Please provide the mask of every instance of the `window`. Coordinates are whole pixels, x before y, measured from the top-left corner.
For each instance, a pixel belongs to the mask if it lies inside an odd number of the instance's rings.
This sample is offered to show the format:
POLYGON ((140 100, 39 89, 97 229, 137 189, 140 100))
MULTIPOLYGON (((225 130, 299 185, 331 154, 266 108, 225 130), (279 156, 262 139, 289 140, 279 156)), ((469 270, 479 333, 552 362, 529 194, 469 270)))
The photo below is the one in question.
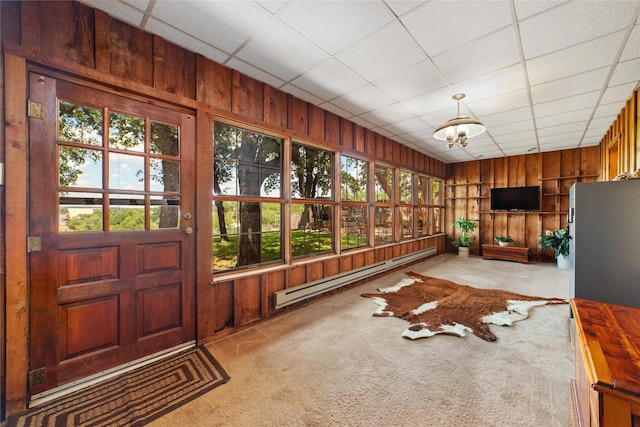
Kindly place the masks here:
POLYGON ((282 260, 282 212, 281 153, 283 141, 277 138, 246 130, 223 123, 215 123, 214 131, 213 222, 213 251, 212 270, 217 271, 250 266, 282 260))
POLYGON ((399 176, 399 186, 400 204, 399 209, 401 224, 401 239, 409 238, 413 237, 413 174, 406 171, 400 171, 399 176))
POLYGON ((442 231, 441 217, 443 210, 442 196, 441 192, 442 186, 442 182, 439 180, 433 179, 431 189, 431 219, 430 223, 431 227, 431 234, 441 233, 442 231))
POLYGON ((101 108, 86 106, 63 100, 58 100, 58 139, 57 144, 59 172, 59 228, 61 232, 134 230, 147 230, 179 227, 180 209, 180 130, 178 126, 101 108), (104 127, 104 118, 107 114, 108 126, 104 127))
POLYGON ((292 257, 306 256, 333 251, 333 217, 332 213, 334 204, 332 201, 333 153, 297 143, 292 143, 292 152, 291 186, 292 190, 291 221, 291 249, 292 257))
POLYGON ((341 158, 341 228, 340 232, 341 238, 341 248, 344 250, 368 245, 368 202, 367 198, 368 190, 368 162, 343 155, 341 158))
POLYGON ((374 186, 375 202, 374 217, 375 225, 375 243, 388 243, 394 241, 393 229, 394 219, 394 214, 393 191, 394 185, 393 172, 392 168, 379 165, 375 165, 375 172, 374 186))
POLYGON ((425 176, 418 176, 417 199, 417 205, 415 208, 415 215, 417 219, 417 232, 418 236, 425 236, 429 234, 429 210, 428 205, 430 193, 429 178, 425 176))

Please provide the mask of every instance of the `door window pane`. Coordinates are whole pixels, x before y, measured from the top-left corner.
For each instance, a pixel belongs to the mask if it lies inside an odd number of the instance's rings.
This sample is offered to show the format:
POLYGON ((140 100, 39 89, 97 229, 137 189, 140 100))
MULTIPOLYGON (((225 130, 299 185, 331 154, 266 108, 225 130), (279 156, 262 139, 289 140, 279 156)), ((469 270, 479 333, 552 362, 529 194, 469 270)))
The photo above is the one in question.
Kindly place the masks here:
POLYGON ((177 126, 160 123, 152 121, 150 127, 151 132, 150 147, 150 153, 171 156, 179 156, 179 129, 177 126))
POLYGON ((167 192, 180 192, 180 163, 176 161, 164 160, 152 158, 150 160, 150 191, 167 192))
POLYGON ((151 221, 150 228, 153 229, 175 228, 180 226, 180 198, 176 196, 151 196, 150 201, 150 223, 151 221))
POLYGON ((59 193, 59 232, 103 231, 103 196, 99 193, 88 193, 67 192, 63 193, 59 193))
POLYGON ((145 203, 144 196, 140 195, 122 194, 124 195, 112 194, 109 199, 110 210, 109 217, 109 230, 113 231, 122 230, 145 230, 145 203))
POLYGON ((109 188, 120 190, 145 191, 144 180, 144 157, 113 152, 109 154, 109 188))
POLYGON ((59 117, 58 129, 59 133, 58 138, 63 141, 92 145, 102 146, 102 130, 103 126, 102 119, 102 111, 97 108, 89 107, 76 104, 62 100, 58 102, 59 117))
POLYGON ((102 152, 97 150, 79 148, 67 146, 58 146, 58 153, 59 177, 59 185, 69 187, 79 187, 100 189, 103 187, 102 178, 102 152))
POLYGON ((116 149, 129 150, 129 151, 144 152, 144 119, 127 115, 112 112, 109 117, 110 121, 109 126, 109 147, 116 149))

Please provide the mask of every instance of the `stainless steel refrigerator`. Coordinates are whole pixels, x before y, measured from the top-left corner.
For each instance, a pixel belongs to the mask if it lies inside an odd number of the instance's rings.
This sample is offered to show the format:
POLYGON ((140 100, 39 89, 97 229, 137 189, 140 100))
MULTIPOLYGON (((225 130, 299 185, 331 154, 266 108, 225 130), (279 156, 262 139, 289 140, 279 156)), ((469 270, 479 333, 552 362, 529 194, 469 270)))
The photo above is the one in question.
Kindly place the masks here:
POLYGON ((586 299, 640 308, 640 179, 626 181, 612 182, 577 183, 570 188, 569 230, 572 237, 570 243, 570 282, 571 296, 586 299))

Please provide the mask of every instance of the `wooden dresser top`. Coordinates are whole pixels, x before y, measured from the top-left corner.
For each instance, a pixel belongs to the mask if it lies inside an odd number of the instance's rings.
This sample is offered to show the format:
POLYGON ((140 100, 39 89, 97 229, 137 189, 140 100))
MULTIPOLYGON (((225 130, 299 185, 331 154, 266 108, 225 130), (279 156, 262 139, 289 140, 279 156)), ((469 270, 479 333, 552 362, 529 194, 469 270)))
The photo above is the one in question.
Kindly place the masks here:
POLYGON ((627 396, 640 400, 640 309, 617 305, 581 299, 571 299, 571 306, 576 322, 578 338, 583 349, 586 363, 588 362, 594 388, 601 392, 621 393, 627 396))

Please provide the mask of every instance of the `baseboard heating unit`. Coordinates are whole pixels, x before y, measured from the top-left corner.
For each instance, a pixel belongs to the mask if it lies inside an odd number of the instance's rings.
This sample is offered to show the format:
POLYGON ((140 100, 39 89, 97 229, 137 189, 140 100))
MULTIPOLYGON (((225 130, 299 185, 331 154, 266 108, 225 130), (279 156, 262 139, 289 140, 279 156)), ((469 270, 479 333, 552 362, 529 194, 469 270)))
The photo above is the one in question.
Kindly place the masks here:
POLYGON ((407 263, 436 254, 438 250, 433 246, 426 249, 416 252, 387 260, 343 273, 275 292, 274 295, 275 308, 278 309, 310 298, 340 287, 375 275, 392 269, 407 263))

